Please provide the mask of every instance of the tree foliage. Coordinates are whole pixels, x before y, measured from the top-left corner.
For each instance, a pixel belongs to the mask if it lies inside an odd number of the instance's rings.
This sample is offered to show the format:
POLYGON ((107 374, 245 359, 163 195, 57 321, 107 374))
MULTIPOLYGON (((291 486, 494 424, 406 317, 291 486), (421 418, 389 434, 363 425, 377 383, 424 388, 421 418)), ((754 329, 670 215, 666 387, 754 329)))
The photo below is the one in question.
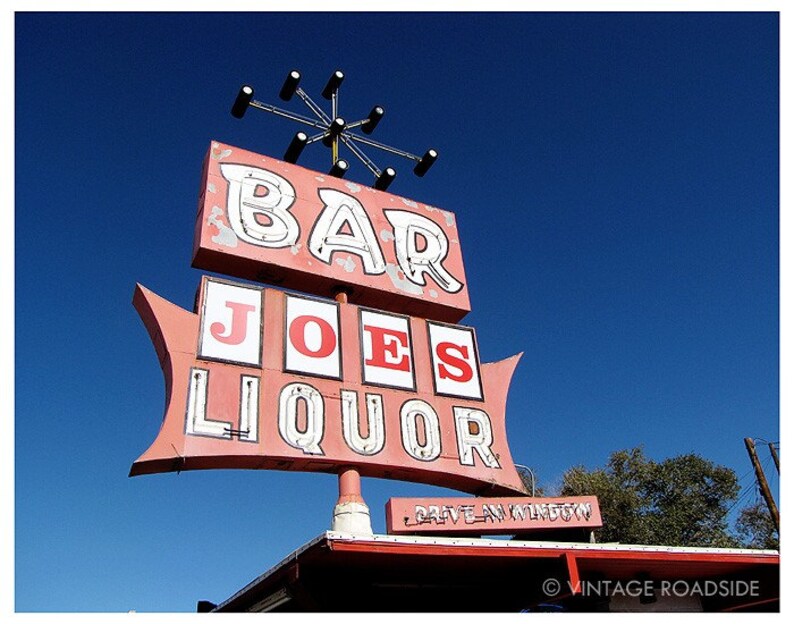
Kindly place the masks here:
POLYGON ((779 536, 766 505, 760 502, 743 509, 740 514, 736 524, 738 535, 747 547, 754 548, 779 550, 779 536))
POLYGON ((729 547, 740 545, 738 540, 728 532, 727 512, 739 493, 739 487, 735 472, 729 468, 717 465, 695 454, 687 454, 657 462, 646 457, 641 447, 613 452, 605 467, 590 471, 582 466, 573 467, 564 473, 561 495, 594 495, 598 497, 604 525, 596 534, 599 542, 694 546, 729 547))

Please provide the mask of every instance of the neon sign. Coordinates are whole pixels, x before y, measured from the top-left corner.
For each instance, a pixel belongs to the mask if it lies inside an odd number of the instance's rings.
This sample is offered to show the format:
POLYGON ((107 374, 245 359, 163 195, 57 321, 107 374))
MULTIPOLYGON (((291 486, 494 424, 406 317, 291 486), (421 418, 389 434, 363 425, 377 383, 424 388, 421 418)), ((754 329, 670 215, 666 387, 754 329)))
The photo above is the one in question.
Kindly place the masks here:
POLYGON ((206 277, 202 281, 197 314, 181 309, 139 285, 133 300, 157 348, 166 381, 167 407, 162 427, 152 446, 133 464, 131 474, 210 468, 256 468, 333 471, 340 466, 354 466, 364 475, 426 482, 476 493, 516 494, 525 491, 513 464, 506 438, 505 403, 510 379, 520 356, 489 364, 480 364, 474 329, 206 277))
POLYGON ((450 322, 458 322, 470 309, 459 239, 453 213, 213 141, 205 160, 192 262, 195 267, 329 297, 340 287, 346 287, 353 303, 450 322))

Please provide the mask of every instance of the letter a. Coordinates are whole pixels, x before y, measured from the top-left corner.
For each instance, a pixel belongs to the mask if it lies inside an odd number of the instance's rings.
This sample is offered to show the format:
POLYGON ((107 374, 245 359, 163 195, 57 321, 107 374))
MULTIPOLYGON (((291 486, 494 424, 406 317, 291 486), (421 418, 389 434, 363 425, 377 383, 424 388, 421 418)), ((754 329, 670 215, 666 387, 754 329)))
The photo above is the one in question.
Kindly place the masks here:
POLYGON ((360 256, 365 274, 381 274, 385 272, 386 265, 374 230, 362 205, 354 198, 334 189, 320 189, 319 194, 325 206, 312 231, 308 245, 312 254, 326 264, 331 264, 331 257, 334 252, 346 252, 360 256), (350 233, 342 232, 346 225, 350 233))

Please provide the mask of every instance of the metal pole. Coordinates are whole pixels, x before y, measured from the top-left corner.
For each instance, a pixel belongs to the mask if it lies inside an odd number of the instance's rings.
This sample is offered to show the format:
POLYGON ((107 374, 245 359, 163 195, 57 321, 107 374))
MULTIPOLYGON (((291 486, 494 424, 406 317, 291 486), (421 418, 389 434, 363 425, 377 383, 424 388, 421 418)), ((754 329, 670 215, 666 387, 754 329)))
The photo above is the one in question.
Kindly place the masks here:
POLYGON ((762 495, 766 502, 776 529, 779 534, 780 528, 780 521, 778 509, 773 498, 767 481, 764 473, 757 456, 753 439, 745 437, 744 441, 760 487, 762 495))
MULTIPOLYGON (((332 111, 331 116, 332 120, 337 118, 338 114, 338 89, 333 92, 331 100, 331 109, 332 111)), ((338 158, 339 146, 339 137, 335 136, 333 141, 332 148, 332 165, 335 164, 338 158)))
POLYGON ((769 446, 769 451, 772 455, 772 459, 775 463, 775 468, 777 468, 777 473, 780 474, 780 459, 777 455, 777 450, 774 443, 770 441, 769 446))
MULTIPOLYGON (((343 466, 338 473, 338 480, 339 496, 334 509, 332 525, 332 530, 342 532, 372 535, 372 531, 369 510, 363 498, 361 491, 361 481, 360 474, 356 468, 351 466, 343 466)), ((344 304, 348 302, 348 292, 340 287, 334 296, 337 303, 344 304)))
POLYGON ((357 469, 353 467, 344 467, 338 472, 339 498, 336 504, 341 504, 353 502, 358 503, 365 504, 361 492, 361 482, 360 475, 357 469))
POLYGON ((527 466, 519 464, 515 464, 516 467, 523 469, 528 472, 531 478, 531 496, 534 497, 536 490, 536 484, 534 472, 527 466))

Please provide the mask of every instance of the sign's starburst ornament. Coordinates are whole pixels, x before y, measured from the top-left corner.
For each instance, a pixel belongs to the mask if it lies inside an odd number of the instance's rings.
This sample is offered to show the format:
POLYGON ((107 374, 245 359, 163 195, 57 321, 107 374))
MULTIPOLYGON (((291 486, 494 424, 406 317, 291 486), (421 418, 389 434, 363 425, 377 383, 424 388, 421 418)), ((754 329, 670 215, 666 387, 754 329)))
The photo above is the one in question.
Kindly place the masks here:
POLYGON ((319 141, 331 149, 332 165, 329 174, 335 177, 343 177, 349 168, 349 163, 338 155, 341 142, 374 176, 373 188, 385 191, 397 175, 392 166, 381 169, 364 153, 359 144, 366 145, 414 161, 414 173, 420 177, 424 176, 439 156, 435 149, 429 149, 421 157, 376 141, 353 131, 359 129, 368 136, 372 133, 384 115, 384 107, 374 106, 367 117, 353 122, 348 122, 339 115, 339 89, 344 79, 344 72, 337 70, 332 74, 321 94, 323 98, 330 101, 331 111, 329 116, 299 85, 302 75, 296 70, 291 70, 288 75, 278 95, 283 101, 290 101, 295 96, 302 100, 314 117, 308 117, 253 99, 254 91, 250 85, 242 85, 231 111, 233 117, 242 118, 249 107, 271 113, 314 128, 317 132, 311 136, 301 131, 297 132, 284 154, 284 161, 295 164, 306 146, 319 141))

